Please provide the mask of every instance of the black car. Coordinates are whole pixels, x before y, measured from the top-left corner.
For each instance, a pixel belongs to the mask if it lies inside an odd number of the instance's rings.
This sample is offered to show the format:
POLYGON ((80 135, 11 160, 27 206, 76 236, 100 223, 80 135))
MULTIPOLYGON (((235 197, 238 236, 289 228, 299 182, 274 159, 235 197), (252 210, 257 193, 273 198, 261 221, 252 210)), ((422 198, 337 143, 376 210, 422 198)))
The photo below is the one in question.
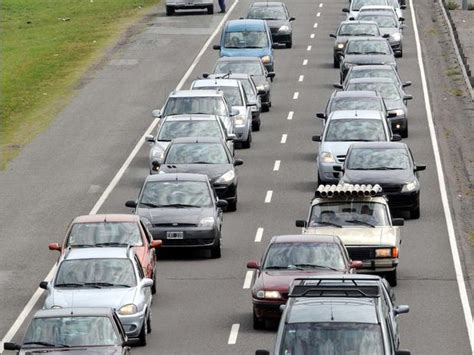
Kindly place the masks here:
POLYGON ((106 354, 111 355, 130 354, 129 342, 122 325, 115 311, 109 308, 64 308, 40 310, 35 313, 29 325, 21 344, 4 342, 4 350, 17 351, 18 354, 55 353, 80 354, 106 354))
POLYGON ((267 72, 265 67, 260 58, 256 57, 221 57, 217 61, 213 71, 214 74, 241 73, 251 75, 261 99, 262 111, 269 111, 272 103, 271 100, 271 82, 275 76, 275 72, 267 72))
POLYGON ((127 201, 125 205, 135 209, 135 213, 140 216, 155 240, 162 240, 162 247, 185 247, 210 249, 212 258, 221 258, 221 232, 223 216, 222 209, 227 206, 227 202, 217 198, 207 176, 200 174, 181 174, 165 174, 151 175, 147 177, 136 201, 127 201))
MULTIPOLYGON (((399 350, 400 336, 398 321, 398 315, 409 312, 409 306, 405 305, 395 306, 393 292, 387 282, 378 276, 345 274, 347 275, 326 275, 295 279, 290 289, 288 302, 286 303, 277 334, 274 354, 367 354, 408 355, 411 352, 399 350)), ((269 355, 269 351, 257 350, 256 355, 269 355)))
POLYGON ((391 209, 400 210, 408 210, 412 219, 417 219, 420 215, 420 185, 417 172, 425 170, 426 166, 415 164, 411 151, 405 143, 385 142, 370 143, 361 142, 352 144, 349 149, 343 167, 339 166, 333 168, 336 170, 343 171, 343 175, 341 179, 341 183, 360 184, 379 184, 388 198, 388 202, 391 209))
POLYGON ((238 178, 235 167, 244 164, 242 160, 233 158, 224 141, 217 138, 205 137, 198 137, 196 138, 179 138, 172 141, 165 152, 159 168, 160 173, 195 173, 207 175, 216 192, 218 197, 228 202, 228 210, 233 211, 237 209, 237 199, 238 178))
POLYGON ((250 5, 247 15, 247 19, 258 19, 265 20, 270 28, 273 42, 276 43, 284 43, 288 49, 292 47, 292 29, 291 22, 295 20, 295 18, 289 16, 289 12, 284 2, 255 2, 250 5))
POLYGON ((357 65, 385 64, 394 66, 396 69, 397 66, 392 48, 386 39, 381 37, 353 37, 348 40, 343 56, 344 58, 341 64, 340 75, 340 83, 343 83, 347 73, 350 67, 357 65))
POLYGON ((339 68, 341 57, 344 51, 345 46, 350 37, 357 36, 378 37, 382 36, 379 28, 376 22, 370 21, 344 21, 340 23, 340 24, 335 34, 330 34, 329 36, 335 39, 333 53, 333 62, 334 68, 339 68))

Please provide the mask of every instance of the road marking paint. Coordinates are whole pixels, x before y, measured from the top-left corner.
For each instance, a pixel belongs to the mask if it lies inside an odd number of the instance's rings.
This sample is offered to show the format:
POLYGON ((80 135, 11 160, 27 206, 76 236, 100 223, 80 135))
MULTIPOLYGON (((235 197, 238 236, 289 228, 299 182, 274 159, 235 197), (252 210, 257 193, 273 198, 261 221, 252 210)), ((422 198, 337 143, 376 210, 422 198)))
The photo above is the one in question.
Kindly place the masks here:
POLYGON ((287 120, 292 120, 293 118, 294 113, 295 112, 291 111, 288 113, 287 120))
POLYGON ((313 46, 309 45, 307 47, 307 51, 311 51, 312 47, 313 46))
POLYGON ((228 344, 231 345, 236 344, 237 336, 238 338, 238 333, 240 325, 241 324, 233 324, 231 328, 230 335, 229 334, 228 344))
POLYGON ((304 75, 300 75, 298 81, 299 82, 303 82, 304 78, 304 75))
POLYGON ((261 242, 263 236, 264 228, 260 227, 257 230, 255 238, 255 242, 261 242))
POLYGON ((280 160, 276 160, 274 164, 273 172, 274 171, 279 171, 280 165, 281 165, 281 161, 280 160))
POLYGON ((323 3, 320 3, 319 6, 319 8, 322 8, 323 7, 323 3))
POLYGON ((265 197, 265 203, 271 203, 271 199, 272 199, 273 192, 272 190, 268 190, 265 197))
MULTIPOLYGON (((159 122, 159 119, 154 119, 143 135, 139 140, 127 159, 102 194, 90 212, 90 214, 96 214, 105 201, 116 186, 131 163, 133 159, 144 144, 146 135, 149 135, 159 122)), ((0 354, 3 350, 3 344, 12 340, 15 335, 35 306, 44 291, 43 289, 37 288, 35 292, 20 313, 18 317, 0 342, 0 354)), ((219 34, 224 24, 230 16, 232 12, 239 2, 239 0, 235 0, 234 2, 211 35, 205 43, 187 71, 186 72, 178 84, 176 90, 181 89, 184 84, 188 79, 215 37, 219 34)), ((50 281, 56 269, 56 264, 44 279, 46 281, 50 281)))
POLYGON ((313 32, 311 35, 310 33, 310 38, 313 39, 315 38, 315 34, 313 32))
POLYGON ((305 66, 308 64, 308 60, 306 59, 304 59, 302 65, 305 66))
POLYGON ((295 92, 293 96, 293 99, 296 100, 297 100, 299 96, 299 92, 295 92))
POLYGON ((320 17, 321 13, 319 11, 316 15, 316 17, 320 17))
POLYGON ((282 134, 281 141, 280 143, 283 144, 285 144, 287 140, 287 134, 282 134))
POLYGON ((318 23, 314 23, 313 28, 317 28, 318 27, 318 23))
POLYGON ((250 270, 246 272, 245 281, 244 279, 243 289, 249 289, 251 285, 251 282, 253 277, 254 271, 252 270, 250 270))
POLYGON ((410 7, 416 43, 417 55, 421 78, 425 107, 427 114, 427 118, 434 155, 443 208, 445 216, 449 240, 457 282, 468 334, 470 341, 471 351, 474 351, 474 331, 473 320, 460 259, 449 203, 444 176, 443 168, 434 125, 429 97, 421 48, 413 0, 410 0, 410 7))

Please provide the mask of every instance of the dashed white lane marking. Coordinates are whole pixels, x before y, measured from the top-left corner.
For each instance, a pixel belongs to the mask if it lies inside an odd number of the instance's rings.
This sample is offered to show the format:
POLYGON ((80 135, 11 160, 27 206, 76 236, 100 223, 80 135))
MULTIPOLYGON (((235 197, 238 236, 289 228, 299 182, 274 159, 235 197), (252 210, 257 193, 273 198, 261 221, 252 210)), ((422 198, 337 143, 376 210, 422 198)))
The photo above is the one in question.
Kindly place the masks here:
POLYGON ((307 51, 311 51, 312 47, 313 46, 309 45, 307 47, 307 51))
POLYGON ((305 66, 308 64, 308 60, 306 59, 304 59, 302 65, 305 66))
POLYGON ((295 112, 291 111, 288 113, 287 120, 292 120, 293 118, 294 113, 295 112))
POLYGON ((272 190, 268 190, 265 197, 265 203, 271 203, 273 192, 272 190))
POLYGON ((304 75, 300 75, 298 81, 299 82, 303 82, 304 78, 304 75))
POLYGON ((315 38, 315 34, 313 32, 311 35, 310 33, 310 38, 313 39, 315 38))
POLYGON ((320 13, 321 14, 319 11, 316 15, 316 17, 320 17, 320 13))
POLYGON ((318 27, 318 23, 314 23, 313 28, 317 28, 318 27))
POLYGON ((280 165, 281 165, 281 161, 280 160, 276 160, 274 164, 273 172, 274 171, 279 171, 280 165))
POLYGON ((320 3, 319 6, 319 8, 322 8, 323 7, 323 3, 320 3))
POLYGON ((283 144, 285 144, 287 140, 287 134, 282 134, 281 141, 280 143, 283 144))
POLYGON ((297 100, 299 96, 299 92, 295 92, 293 95, 293 99, 296 100, 297 100))
POLYGON ((243 289, 249 289, 251 285, 251 283, 253 276, 254 271, 252 270, 248 270, 246 274, 243 286, 243 289))
POLYGON ((230 335, 229 334, 228 344, 231 345, 236 344, 237 339, 238 335, 238 331, 239 331, 240 324, 233 324, 231 328, 230 335))
POLYGON ((255 238, 255 242, 261 242, 263 236, 264 228, 259 227, 257 230, 255 238))

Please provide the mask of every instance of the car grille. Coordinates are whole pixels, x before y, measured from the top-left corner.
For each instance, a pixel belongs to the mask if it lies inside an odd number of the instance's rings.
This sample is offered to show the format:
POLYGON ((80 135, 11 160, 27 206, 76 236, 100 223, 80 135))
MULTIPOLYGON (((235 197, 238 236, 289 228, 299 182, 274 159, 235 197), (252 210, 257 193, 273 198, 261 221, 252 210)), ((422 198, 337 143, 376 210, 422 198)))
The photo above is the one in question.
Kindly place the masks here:
POLYGON ((349 247, 347 249, 352 260, 363 260, 374 259, 375 257, 375 249, 373 248, 349 247))
POLYGON ((346 155, 337 155, 336 157, 339 162, 344 162, 346 157, 346 155))
POLYGON ((383 192, 390 193, 396 193, 401 192, 403 186, 401 185, 389 185, 381 184, 382 190, 383 192))
POLYGON ((187 246, 206 245, 210 244, 215 240, 211 238, 206 238, 204 239, 189 239, 171 240, 163 239, 161 243, 165 246, 184 246, 189 245, 187 246))
POLYGON ((275 27, 271 28, 270 29, 271 33, 273 34, 278 32, 279 28, 275 27))
POLYGON ((156 223, 158 224, 153 224, 153 227, 163 228, 164 227, 178 228, 189 227, 195 227, 199 226, 197 224, 189 223, 156 223))

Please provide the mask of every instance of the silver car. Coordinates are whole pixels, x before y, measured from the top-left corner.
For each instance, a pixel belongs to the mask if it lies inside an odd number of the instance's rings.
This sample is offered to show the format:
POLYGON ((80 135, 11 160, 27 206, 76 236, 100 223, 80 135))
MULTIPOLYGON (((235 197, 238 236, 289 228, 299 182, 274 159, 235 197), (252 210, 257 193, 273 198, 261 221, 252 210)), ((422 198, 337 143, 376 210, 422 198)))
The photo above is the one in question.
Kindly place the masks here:
POLYGON ((177 9, 181 10, 206 9, 209 15, 214 13, 214 0, 166 0, 166 15, 169 16, 173 15, 177 9))
POLYGON ((350 7, 348 8, 343 8, 342 11, 346 13, 347 13, 347 20, 354 19, 356 18, 358 14, 360 9, 364 6, 384 5, 388 5, 388 1, 386 0, 352 0, 350 3, 350 7))
POLYGON ((145 277, 139 260, 132 248, 114 247, 108 247, 94 248, 70 248, 59 261, 57 270, 51 282, 42 281, 39 286, 46 290, 46 298, 43 309, 50 309, 72 307, 105 307, 115 309, 129 338, 138 338, 140 345, 146 345, 146 336, 151 330, 151 305, 152 299, 151 288, 153 284, 153 280, 145 277))

